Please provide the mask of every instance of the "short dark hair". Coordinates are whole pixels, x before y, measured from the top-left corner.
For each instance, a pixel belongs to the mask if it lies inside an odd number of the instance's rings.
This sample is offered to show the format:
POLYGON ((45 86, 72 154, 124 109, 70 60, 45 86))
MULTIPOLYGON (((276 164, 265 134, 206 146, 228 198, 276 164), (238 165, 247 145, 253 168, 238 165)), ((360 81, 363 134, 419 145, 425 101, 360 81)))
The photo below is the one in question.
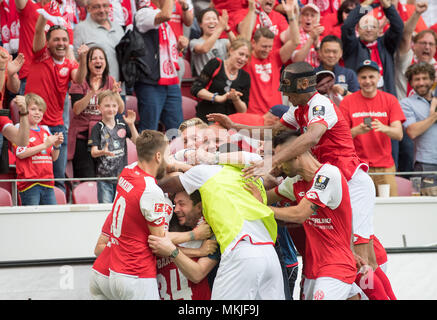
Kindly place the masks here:
POLYGON ((136 140, 136 147, 138 160, 147 162, 152 160, 156 153, 161 150, 165 148, 168 143, 167 139, 163 133, 158 131, 146 129, 142 131, 139 135, 136 140))
POLYGON ((201 202, 202 201, 200 192, 198 191, 200 190, 196 190, 188 196, 190 197, 190 198, 193 203, 193 207, 194 206, 201 202))
POLYGON ((300 136, 300 132, 297 130, 282 129, 282 130, 277 131, 273 137, 272 144, 273 144, 273 148, 275 148, 279 145, 281 145, 293 138, 296 138, 300 136))
POLYGON ((62 30, 66 32, 67 34, 68 39, 70 38, 69 35, 67 28, 63 26, 59 25, 54 25, 50 27, 46 34, 46 41, 49 41, 51 36, 51 33, 56 30, 62 30))
POLYGON ((199 24, 202 23, 202 20, 205 14, 209 12, 214 12, 217 16, 219 19, 219 14, 217 10, 216 9, 211 7, 204 8, 206 9, 201 10, 197 17, 197 20, 199 24))
POLYGON ((270 39, 274 39, 275 35, 268 27, 259 27, 255 32, 253 36, 253 40, 256 42, 258 42, 261 37, 264 37, 270 39))
POLYGON ((322 39, 320 44, 320 48, 322 48, 323 44, 327 42, 335 42, 339 44, 341 49, 342 47, 343 49, 343 43, 341 39, 334 35, 327 35, 322 39))
POLYGON ((429 74, 430 79, 433 81, 435 80, 435 68, 431 64, 425 62, 421 62, 410 65, 409 67, 408 67, 405 73, 406 78, 410 83, 414 75, 425 73, 429 74))

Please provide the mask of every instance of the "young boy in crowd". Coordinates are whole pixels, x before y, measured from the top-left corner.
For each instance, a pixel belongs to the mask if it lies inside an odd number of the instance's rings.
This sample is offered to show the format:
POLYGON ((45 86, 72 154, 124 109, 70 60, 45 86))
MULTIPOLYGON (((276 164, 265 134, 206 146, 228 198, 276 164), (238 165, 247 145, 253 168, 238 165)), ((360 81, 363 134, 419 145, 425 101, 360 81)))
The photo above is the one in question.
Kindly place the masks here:
MULTIPOLYGON (((29 93, 24 96, 17 96, 14 101, 20 106, 27 106, 30 131, 29 138, 29 144, 25 147, 21 147, 14 145, 14 151, 16 155, 16 165, 17 179, 54 179, 53 162, 58 158, 60 150, 60 146, 63 142, 64 138, 62 133, 56 133, 52 135, 48 127, 44 125, 39 125, 46 110, 46 103, 38 94, 29 93)), ((28 181, 24 182, 18 182, 17 185, 22 205, 46 205, 57 204, 53 187, 54 181, 28 181)))
MULTIPOLYGON (((91 148, 91 156, 96 159, 96 177, 117 177, 127 164, 127 149, 126 138, 130 138, 135 143, 138 136, 138 133, 134 123, 137 115, 131 110, 127 110, 127 116, 123 115, 123 120, 120 120, 115 117, 118 111, 118 94, 110 90, 105 90, 98 95, 98 106, 102 116, 102 120, 97 123, 92 129, 90 139, 88 144, 91 148)), ((107 180, 97 181, 98 195, 98 199, 99 203, 112 203, 115 196, 116 186, 117 181, 107 180)))

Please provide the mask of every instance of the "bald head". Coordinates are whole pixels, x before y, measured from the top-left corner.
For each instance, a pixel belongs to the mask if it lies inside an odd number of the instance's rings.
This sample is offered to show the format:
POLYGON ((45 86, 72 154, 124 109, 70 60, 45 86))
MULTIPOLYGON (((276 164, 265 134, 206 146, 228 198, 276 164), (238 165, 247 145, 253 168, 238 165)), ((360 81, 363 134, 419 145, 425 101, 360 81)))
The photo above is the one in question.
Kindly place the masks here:
POLYGON ((375 41, 378 37, 379 33, 379 21, 373 15, 369 14, 367 14, 360 19, 358 26, 358 31, 360 39, 366 42, 371 42, 375 41))

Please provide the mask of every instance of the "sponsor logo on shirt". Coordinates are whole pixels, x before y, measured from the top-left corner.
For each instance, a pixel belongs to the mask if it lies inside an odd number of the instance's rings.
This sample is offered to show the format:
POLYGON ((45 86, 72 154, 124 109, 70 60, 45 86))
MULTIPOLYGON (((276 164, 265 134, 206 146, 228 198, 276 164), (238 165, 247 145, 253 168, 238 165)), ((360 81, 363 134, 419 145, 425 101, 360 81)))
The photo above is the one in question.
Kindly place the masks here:
POLYGON ((268 64, 255 64, 255 72, 260 75, 260 80, 264 82, 269 82, 271 78, 270 74, 272 74, 272 68, 271 63, 266 63, 268 64))
POLYGON ((366 117, 370 116, 371 117, 387 117, 387 113, 385 112, 355 112, 357 113, 353 113, 352 116, 353 118, 366 117))
POLYGON ((64 67, 60 69, 59 74, 62 76, 67 76, 68 74, 69 69, 66 67, 64 67))
POLYGON ((322 175, 318 175, 316 178, 314 185, 314 188, 321 190, 325 190, 328 184, 330 179, 327 177, 322 175))
POLYGON ((314 117, 315 116, 324 116, 325 114, 325 107, 323 106, 315 106, 312 111, 314 117))
POLYGON ((132 190, 134 186, 129 182, 127 181, 122 177, 120 177, 118 183, 119 186, 128 193, 132 190))

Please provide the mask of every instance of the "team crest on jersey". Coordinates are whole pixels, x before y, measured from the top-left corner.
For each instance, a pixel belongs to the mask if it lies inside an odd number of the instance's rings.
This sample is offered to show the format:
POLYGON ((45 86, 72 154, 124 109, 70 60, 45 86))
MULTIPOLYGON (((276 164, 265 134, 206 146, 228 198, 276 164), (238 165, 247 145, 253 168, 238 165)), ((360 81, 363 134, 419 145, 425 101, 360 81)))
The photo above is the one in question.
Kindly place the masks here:
POLYGON ((314 117, 315 116, 324 116, 325 114, 325 107, 323 106, 315 106, 312 111, 314 117))
POLYGON ((29 140, 29 142, 33 142, 37 139, 35 137, 31 137, 29 140))
POLYGON ((67 76, 68 74, 69 69, 66 67, 64 67, 60 69, 59 74, 62 76, 67 76))
POLYGON ((314 185, 314 188, 321 190, 325 190, 330 179, 327 177, 322 175, 318 175, 316 178, 314 185))

